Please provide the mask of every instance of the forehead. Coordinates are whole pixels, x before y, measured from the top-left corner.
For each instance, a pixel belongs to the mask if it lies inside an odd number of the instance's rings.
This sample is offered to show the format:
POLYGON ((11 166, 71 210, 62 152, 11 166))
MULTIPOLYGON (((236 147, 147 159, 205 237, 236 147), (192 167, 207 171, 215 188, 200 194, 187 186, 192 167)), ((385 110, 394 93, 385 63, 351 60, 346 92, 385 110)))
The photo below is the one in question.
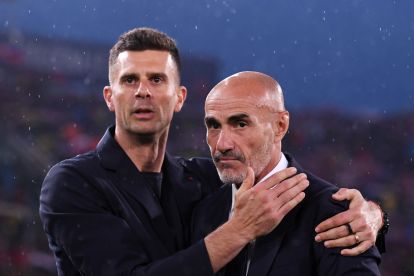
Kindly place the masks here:
POLYGON ((167 74, 170 73, 177 73, 177 69, 174 61, 171 55, 168 51, 147 50, 143 51, 126 51, 122 52, 118 55, 117 62, 115 66, 121 74, 125 72, 134 71, 142 71, 142 73, 149 72, 162 72, 167 74))
POLYGON ((242 114, 252 118, 257 117, 261 117, 266 115, 270 113, 269 105, 265 101, 262 97, 258 97, 255 93, 237 93, 239 92, 234 90, 230 91, 222 91, 216 90, 213 94, 209 95, 206 100, 205 107, 205 117, 213 117, 219 120, 225 120, 233 116, 242 114))

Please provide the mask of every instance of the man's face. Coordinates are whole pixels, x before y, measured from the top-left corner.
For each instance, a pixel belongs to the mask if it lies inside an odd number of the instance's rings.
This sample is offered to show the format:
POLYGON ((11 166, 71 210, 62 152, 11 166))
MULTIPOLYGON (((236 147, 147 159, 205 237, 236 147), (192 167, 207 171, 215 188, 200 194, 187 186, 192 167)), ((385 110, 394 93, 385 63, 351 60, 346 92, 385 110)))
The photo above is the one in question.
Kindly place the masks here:
POLYGON ((251 166, 257 179, 264 177, 273 167, 272 161, 274 161, 276 152, 274 131, 271 117, 271 113, 265 106, 258 104, 256 97, 240 91, 242 90, 253 92, 255 88, 248 85, 219 88, 215 90, 214 95, 207 98, 205 106, 205 122, 207 130, 207 141, 215 164, 221 179, 225 183, 232 183, 239 184, 243 181, 247 174, 247 166, 251 166))
POLYGON ((186 92, 185 88, 178 85, 178 77, 177 68, 170 53, 166 51, 146 50, 144 51, 124 51, 119 54, 117 63, 114 65, 111 76, 111 86, 104 87, 104 97, 109 109, 115 112, 117 132, 147 135, 161 134, 168 130, 174 111, 178 112, 181 108, 186 96, 186 92))

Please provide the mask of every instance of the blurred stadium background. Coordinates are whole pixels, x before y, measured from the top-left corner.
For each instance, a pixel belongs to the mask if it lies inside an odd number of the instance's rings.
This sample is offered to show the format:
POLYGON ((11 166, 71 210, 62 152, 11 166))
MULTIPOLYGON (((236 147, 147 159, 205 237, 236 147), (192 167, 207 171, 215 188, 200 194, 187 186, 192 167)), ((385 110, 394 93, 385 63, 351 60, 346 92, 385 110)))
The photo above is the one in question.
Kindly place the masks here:
MULTIPOLYGON (((291 110, 291 127, 284 144, 285 150, 293 154, 302 165, 317 174, 343 187, 355 187, 361 190, 367 198, 380 201, 391 217, 391 228, 387 238, 387 253, 383 257, 381 268, 383 275, 414 275, 414 104, 413 42, 410 38, 404 42, 390 39, 386 34, 358 45, 366 50, 356 52, 356 65, 351 70, 322 62, 316 65, 304 58, 312 48, 314 60, 328 60, 323 48, 319 54, 311 46, 298 49, 294 41, 278 49, 284 57, 266 62, 267 53, 258 53, 258 62, 251 65, 240 64, 237 57, 228 56, 224 63, 223 55, 213 53, 201 54, 186 47, 186 38, 178 39, 183 55, 183 83, 189 90, 189 96, 182 112, 176 116, 171 131, 168 148, 171 153, 188 157, 201 155, 208 156, 203 123, 203 104, 205 96, 215 83, 232 72, 242 70, 261 70, 278 77, 287 92, 287 108, 291 110), (370 58, 380 61, 368 66, 363 52, 367 55, 374 50, 378 52, 370 58), (315 65, 315 73, 308 78, 299 75, 315 65), (351 84, 345 84, 336 78, 345 72, 349 73, 346 77, 351 84), (315 95, 314 104, 307 104, 310 95, 315 95), (319 95, 319 89, 329 90, 329 93, 319 95), (377 40, 390 40, 384 44, 375 44, 377 40), (370 89, 370 82, 374 82, 378 89, 370 89), (389 50, 393 57, 382 56, 389 50), (389 66, 383 70, 374 71, 384 65, 389 66), (315 86, 309 86, 308 82, 316 82, 315 86), (341 95, 335 99, 337 89, 341 95), (372 99, 383 98, 380 103, 372 99), (302 87, 296 82, 300 78, 302 87)), ((31 1, 4 1, 0 5, 0 22, 4 27, 0 32, 0 117, 3 133, 0 137, 0 275, 56 275, 54 260, 50 253, 38 216, 38 197, 42 181, 49 168, 58 161, 94 148, 107 126, 114 121, 102 99, 102 87, 107 84, 107 54, 112 42, 53 34, 49 35, 19 26, 6 11, 13 12, 31 1)), ((118 26, 111 36, 113 42, 118 34, 134 26, 153 25, 176 37, 182 37, 175 28, 170 32, 165 22, 152 22, 147 15, 148 25, 139 21, 118 26)), ((410 25, 398 37, 414 35, 414 20, 399 10, 410 25)), ((219 2, 223 10, 235 2, 219 2)), ((341 45, 343 55, 353 56, 347 50, 341 45)), ((198 29, 209 24, 197 21, 198 29)), ((216 1, 204 1, 209 5, 218 5, 216 1)), ((333 56, 339 54, 328 46, 333 56)), ((360 1, 352 1, 353 5, 362 5, 360 1)))

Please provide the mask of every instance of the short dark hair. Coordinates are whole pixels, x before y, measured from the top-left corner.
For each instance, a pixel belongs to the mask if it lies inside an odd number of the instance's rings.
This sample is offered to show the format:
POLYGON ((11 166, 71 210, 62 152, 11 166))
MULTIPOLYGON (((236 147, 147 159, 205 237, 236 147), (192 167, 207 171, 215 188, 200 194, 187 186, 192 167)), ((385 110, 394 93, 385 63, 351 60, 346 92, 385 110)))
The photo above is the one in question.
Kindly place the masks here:
POLYGON ((111 75, 111 67, 115 64, 120 53, 126 51, 136 51, 153 50, 168 51, 171 55, 176 65, 178 74, 178 80, 180 83, 181 67, 181 63, 178 49, 174 40, 166 34, 155 29, 143 27, 139 28, 136 28, 126 32, 121 35, 115 45, 111 49, 109 55, 109 75, 111 75))

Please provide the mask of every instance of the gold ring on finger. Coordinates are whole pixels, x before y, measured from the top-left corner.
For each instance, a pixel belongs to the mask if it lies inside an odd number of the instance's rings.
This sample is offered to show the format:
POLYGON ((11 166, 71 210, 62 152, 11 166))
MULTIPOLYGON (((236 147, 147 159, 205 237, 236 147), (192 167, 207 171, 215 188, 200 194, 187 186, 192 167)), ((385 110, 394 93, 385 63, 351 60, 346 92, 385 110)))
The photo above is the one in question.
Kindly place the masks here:
POLYGON ((354 234, 355 243, 358 244, 360 241, 360 237, 356 234, 354 234))

